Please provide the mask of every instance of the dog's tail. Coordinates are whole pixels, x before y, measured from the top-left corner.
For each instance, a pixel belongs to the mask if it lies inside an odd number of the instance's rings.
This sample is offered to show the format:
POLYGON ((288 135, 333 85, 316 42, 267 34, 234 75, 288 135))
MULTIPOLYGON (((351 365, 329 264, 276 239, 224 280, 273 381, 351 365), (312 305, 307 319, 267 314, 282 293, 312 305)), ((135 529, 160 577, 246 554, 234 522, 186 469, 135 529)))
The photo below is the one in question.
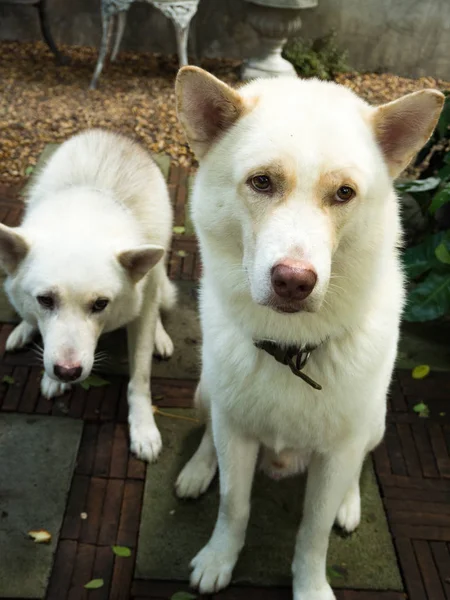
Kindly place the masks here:
POLYGON ((164 272, 161 278, 160 289, 160 309, 165 312, 171 310, 175 304, 177 299, 177 289, 175 285, 170 281, 166 273, 164 272))

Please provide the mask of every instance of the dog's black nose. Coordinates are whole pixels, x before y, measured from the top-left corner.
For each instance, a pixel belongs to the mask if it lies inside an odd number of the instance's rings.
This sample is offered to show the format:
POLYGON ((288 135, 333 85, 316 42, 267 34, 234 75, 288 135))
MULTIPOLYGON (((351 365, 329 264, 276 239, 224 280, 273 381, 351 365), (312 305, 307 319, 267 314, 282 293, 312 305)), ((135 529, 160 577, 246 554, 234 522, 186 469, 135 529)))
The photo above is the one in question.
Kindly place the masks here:
POLYGON ((78 365, 72 366, 66 366, 55 364, 54 367, 54 374, 62 381, 67 382, 74 381, 80 377, 82 372, 82 367, 78 365))

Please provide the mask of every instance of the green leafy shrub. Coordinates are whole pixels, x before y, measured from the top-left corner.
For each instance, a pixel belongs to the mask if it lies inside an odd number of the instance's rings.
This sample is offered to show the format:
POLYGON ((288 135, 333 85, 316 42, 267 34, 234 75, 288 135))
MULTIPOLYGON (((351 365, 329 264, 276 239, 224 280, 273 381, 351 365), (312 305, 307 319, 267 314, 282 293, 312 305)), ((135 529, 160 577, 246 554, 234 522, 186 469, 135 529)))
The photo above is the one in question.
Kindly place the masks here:
POLYGON ((313 42, 296 38, 289 41, 284 48, 283 55, 287 60, 291 62, 301 77, 317 77, 324 80, 331 80, 338 72, 347 72, 351 70, 347 63, 347 52, 340 50, 335 41, 336 36, 336 32, 332 32, 327 35, 313 42))
POLYGON ((413 322, 434 320, 450 314, 450 128, 450 92, 446 92, 446 101, 437 127, 431 139, 419 154, 415 165, 421 172, 420 179, 398 183, 396 187, 400 194, 408 192, 416 199, 426 219, 426 226, 419 243, 406 249, 403 254, 404 263, 410 284, 406 309, 404 315, 405 320, 413 322))

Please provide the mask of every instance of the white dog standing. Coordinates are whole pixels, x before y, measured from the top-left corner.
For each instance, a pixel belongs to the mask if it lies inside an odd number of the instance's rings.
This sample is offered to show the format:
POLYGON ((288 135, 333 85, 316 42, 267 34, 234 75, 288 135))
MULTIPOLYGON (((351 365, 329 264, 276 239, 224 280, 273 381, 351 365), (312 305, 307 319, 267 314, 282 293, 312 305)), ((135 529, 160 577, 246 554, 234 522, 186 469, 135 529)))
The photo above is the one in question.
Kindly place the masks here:
POLYGON ((431 135, 443 104, 443 95, 433 90, 420 91, 375 109, 348 90, 333 83, 291 78, 255 81, 236 91, 198 68, 186 67, 179 72, 177 83, 178 111, 189 141, 200 162, 193 193, 192 213, 200 243, 204 269, 201 285, 201 318, 203 334, 203 369, 195 400, 211 414, 200 447, 180 475, 176 487, 180 497, 196 497, 208 487, 219 463, 221 499, 217 522, 210 541, 194 559, 191 583, 207 594, 227 585, 243 544, 249 515, 252 480, 261 447, 263 467, 277 478, 308 466, 307 489, 293 564, 294 600, 330 600, 335 598, 326 578, 326 558, 330 531, 334 522, 350 533, 360 522, 359 474, 365 457, 381 440, 385 429, 386 396, 396 355, 404 291, 398 248, 401 241, 399 209, 392 182, 431 135))
POLYGON ((150 461, 156 458, 161 448, 161 438, 153 417, 149 384, 153 349, 165 358, 173 353, 173 345, 161 322, 159 310, 171 308, 175 300, 175 290, 166 275, 163 256, 170 246, 172 227, 172 210, 165 181, 157 166, 143 149, 126 138, 100 130, 90 130, 67 140, 53 155, 38 176, 30 191, 24 219, 20 227, 13 229, 0 224, 0 263, 7 274, 5 288, 12 304, 23 320, 9 336, 6 346, 7 351, 17 350, 27 344, 39 330, 43 338, 45 371, 40 390, 49 398, 61 394, 72 385, 88 377, 95 362, 95 350, 100 334, 127 325, 130 372, 128 394, 131 447, 138 457, 150 461))

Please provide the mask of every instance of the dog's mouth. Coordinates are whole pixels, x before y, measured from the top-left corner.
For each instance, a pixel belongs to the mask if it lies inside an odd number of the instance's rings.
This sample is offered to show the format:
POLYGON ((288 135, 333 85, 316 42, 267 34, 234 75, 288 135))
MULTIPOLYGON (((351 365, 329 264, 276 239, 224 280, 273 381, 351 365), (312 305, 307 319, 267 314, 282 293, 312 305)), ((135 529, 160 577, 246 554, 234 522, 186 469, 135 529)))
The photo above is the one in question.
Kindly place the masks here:
POLYGON ((279 313, 294 314, 300 312, 301 312, 305 309, 303 307, 299 307, 287 305, 288 306, 276 306, 270 307, 274 310, 279 313))
POLYGON ((300 313, 309 313, 316 312, 319 307, 316 303, 309 300, 297 301, 287 301, 283 302, 278 299, 272 297, 267 300, 260 303, 261 305, 271 309, 272 310, 277 313, 283 314, 287 315, 292 314, 292 315, 300 313))
POLYGON ((276 301, 272 298, 269 300, 260 304, 269 308, 275 312, 283 314, 294 314, 302 312, 310 312, 310 310, 305 302, 282 302, 276 301))

